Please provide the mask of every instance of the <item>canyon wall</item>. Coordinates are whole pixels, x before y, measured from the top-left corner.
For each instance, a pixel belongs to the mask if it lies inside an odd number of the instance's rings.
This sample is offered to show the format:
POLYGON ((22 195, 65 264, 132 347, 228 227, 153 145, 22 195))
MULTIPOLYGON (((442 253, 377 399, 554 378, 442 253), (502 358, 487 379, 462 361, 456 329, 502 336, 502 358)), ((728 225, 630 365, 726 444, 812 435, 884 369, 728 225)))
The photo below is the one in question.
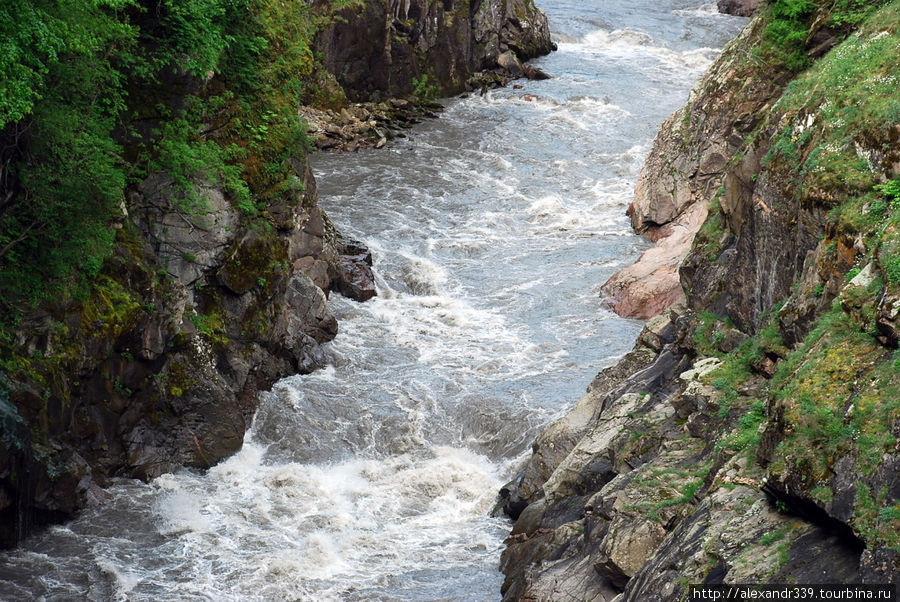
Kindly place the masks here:
POLYGON ((636 230, 650 232, 663 243, 606 285, 616 309, 628 315, 651 316, 633 351, 599 374, 575 409, 540 435, 524 471, 500 493, 500 502, 516 521, 503 556, 504 600, 685 600, 690 584, 753 583, 895 583, 900 572, 900 483, 898 472, 900 426, 897 313, 900 278, 897 234, 900 209, 900 106, 893 88, 900 69, 895 49, 900 37, 900 2, 881 2, 847 12, 822 1, 791 14, 782 2, 769 4, 725 50, 682 108, 663 125, 641 175, 629 213, 636 230), (786 30, 797 32, 788 43, 781 37, 786 30))
POLYGON ((466 91, 471 76, 483 70, 496 68, 501 55, 511 51, 521 62, 545 54, 553 49, 546 17, 530 0, 443 0, 439 2, 427 0, 385 0, 381 2, 366 2, 363 9, 345 9, 339 19, 317 37, 317 50, 323 54, 323 63, 353 100, 377 100, 385 97, 429 94, 450 95, 466 91))

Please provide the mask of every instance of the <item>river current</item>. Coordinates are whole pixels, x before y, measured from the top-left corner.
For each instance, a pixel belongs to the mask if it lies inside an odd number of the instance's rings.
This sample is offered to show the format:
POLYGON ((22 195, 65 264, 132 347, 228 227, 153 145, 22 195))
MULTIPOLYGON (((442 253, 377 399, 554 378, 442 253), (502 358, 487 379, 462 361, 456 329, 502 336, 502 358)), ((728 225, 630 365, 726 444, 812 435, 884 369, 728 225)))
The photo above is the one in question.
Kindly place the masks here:
POLYGON ((595 373, 630 349, 642 324, 617 317, 602 306, 598 288, 611 274, 633 261, 648 244, 631 232, 625 213, 641 165, 660 123, 686 100, 690 88, 746 20, 717 14, 714 3, 691 0, 541 0, 560 50, 534 62, 554 78, 450 100, 440 118, 420 125, 382 149, 315 157, 321 205, 342 232, 367 243, 375 257, 378 297, 362 305, 333 294, 329 302, 340 323, 340 335, 326 346, 330 366, 312 374, 284 379, 265 394, 241 452, 204 473, 184 471, 144 483, 121 479, 110 488, 110 500, 63 526, 53 527, 0 558, 0 598, 63 600, 498 600, 502 577, 496 570, 509 522, 488 516, 498 489, 520 468, 540 430, 580 398, 595 373))

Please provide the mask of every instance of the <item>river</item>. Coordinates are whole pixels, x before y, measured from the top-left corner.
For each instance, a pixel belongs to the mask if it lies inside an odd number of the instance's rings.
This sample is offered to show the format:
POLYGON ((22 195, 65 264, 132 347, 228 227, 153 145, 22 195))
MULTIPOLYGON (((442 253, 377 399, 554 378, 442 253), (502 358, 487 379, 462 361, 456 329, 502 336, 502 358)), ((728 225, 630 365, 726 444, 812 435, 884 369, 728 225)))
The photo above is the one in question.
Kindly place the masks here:
POLYGON ((362 305, 333 294, 329 302, 340 323, 340 335, 326 346, 330 366, 310 375, 286 378, 265 394, 241 452, 206 472, 184 471, 145 483, 116 480, 108 503, 88 510, 72 523, 50 529, 0 557, 0 599, 192 600, 498 600, 502 577, 496 570, 509 522, 488 516, 498 490, 521 466, 537 433, 581 397, 594 374, 630 349, 642 323, 620 319, 602 306, 598 288, 612 273, 633 261, 648 244, 631 232, 625 213, 642 162, 660 123, 686 100, 690 88, 746 20, 716 14, 714 4, 688 0, 541 0, 560 50, 534 63, 554 78, 450 100, 440 118, 422 124, 383 149, 315 157, 321 205, 342 232, 367 243, 374 255, 379 296, 362 305))

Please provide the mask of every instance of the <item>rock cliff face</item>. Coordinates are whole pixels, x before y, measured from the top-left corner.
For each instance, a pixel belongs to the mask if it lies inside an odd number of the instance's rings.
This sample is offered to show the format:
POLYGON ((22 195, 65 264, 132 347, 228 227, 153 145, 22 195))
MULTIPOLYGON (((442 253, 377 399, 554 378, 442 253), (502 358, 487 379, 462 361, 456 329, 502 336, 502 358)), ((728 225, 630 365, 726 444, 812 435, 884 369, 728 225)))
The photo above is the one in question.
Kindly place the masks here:
POLYGON ((317 46, 326 67, 337 79, 353 100, 362 101, 394 96, 406 96, 413 93, 448 95, 465 91, 470 76, 479 71, 497 67, 501 54, 511 51, 522 61, 550 52, 553 48, 545 15, 529 0, 445 0, 438 2, 427 0, 384 0, 364 3, 361 8, 346 9, 341 15, 342 21, 334 23, 318 37, 317 46))
POLYGON ((641 172, 628 213, 635 231, 648 233, 657 246, 647 251, 635 264, 613 276, 602 288, 615 312, 627 317, 649 318, 683 297, 678 271, 708 213, 708 205, 722 183, 726 164, 760 123, 762 111, 786 82, 773 79, 771 73, 758 69, 746 60, 745 49, 761 36, 762 19, 756 19, 724 49, 722 55, 694 88, 687 104, 667 119, 661 127, 641 172))
POLYGON ((648 322, 633 351, 599 375, 574 410, 539 437, 524 472, 501 493, 508 511, 519 514, 502 560, 505 600, 684 600, 692 583, 889 583, 900 576, 898 449, 897 289, 900 278, 896 224, 900 207, 899 105, 889 83, 900 73, 896 52, 900 2, 883 2, 856 16, 855 31, 825 2, 803 16, 802 54, 813 65, 801 72, 745 57, 772 57, 770 28, 781 16, 764 10, 725 51, 682 108, 662 128, 643 171, 630 212, 635 229, 689 241, 693 224, 703 224, 690 246, 649 253, 607 287, 623 284, 619 303, 652 314, 677 300, 648 322), (685 298, 672 295, 652 307, 628 286, 651 272, 655 260, 685 298))
POLYGON ((111 475, 149 479, 182 466, 208 467, 239 449, 256 404, 256 393, 286 375, 311 371, 323 362, 318 345, 333 338, 338 327, 326 304, 326 294, 333 288, 363 301, 375 292, 365 249, 342 240, 317 206, 316 184, 305 160, 296 162, 297 174, 304 182, 304 192, 270 208, 269 219, 254 228, 240 227, 237 214, 217 189, 198 184, 196 190, 205 203, 203 212, 186 211, 172 199, 173 180, 163 173, 152 174, 132 191, 113 259, 109 261, 90 297, 79 302, 50 306, 24 323, 19 344, 33 357, 58 357, 56 366, 36 368, 30 378, 9 382, 9 398, 3 400, 10 437, 3 458, 4 542, 15 541, 37 524, 66 517, 93 498, 103 497, 99 489, 111 475))

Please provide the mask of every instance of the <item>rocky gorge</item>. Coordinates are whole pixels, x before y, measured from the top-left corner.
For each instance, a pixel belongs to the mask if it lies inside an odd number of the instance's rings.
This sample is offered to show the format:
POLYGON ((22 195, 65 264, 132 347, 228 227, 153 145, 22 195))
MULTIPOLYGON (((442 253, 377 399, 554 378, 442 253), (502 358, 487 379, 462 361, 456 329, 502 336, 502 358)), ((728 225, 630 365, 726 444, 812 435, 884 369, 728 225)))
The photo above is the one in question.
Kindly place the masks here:
MULTIPOLYGON (((115 241, 86 290, 47 297, 17 323, 12 340, 2 337, 0 507, 8 544, 49 523, 84 516, 0 561, 0 591, 10 597, 293 599, 497 599, 496 556, 506 523, 485 516, 492 489, 508 479, 515 458, 558 407, 538 399, 573 390, 572 373, 630 345, 640 323, 607 319, 597 293, 611 271, 644 254, 601 287, 607 304, 623 315, 647 319, 633 350, 598 374, 574 408, 540 434, 521 473, 500 491, 499 506, 516 520, 501 559, 504 600, 684 600, 690 583, 885 583, 897 580, 897 216, 900 200, 895 89, 898 2, 719 2, 720 10, 759 14, 724 51, 648 148, 636 142, 682 100, 688 88, 664 87, 675 76, 693 82, 715 53, 708 28, 724 27, 706 7, 666 2, 636 27, 604 3, 602 17, 575 15, 558 42, 580 60, 559 88, 489 91, 514 76, 543 77, 521 61, 552 48, 545 19, 529 2, 317 2, 296 57, 275 36, 228 48, 225 59, 259 52, 266 79, 250 108, 233 97, 259 85, 232 65, 162 79, 170 108, 204 99, 217 108, 169 127, 155 102, 137 102, 134 130, 162 150, 179 139, 175 129, 200 133, 201 144, 175 147, 182 162, 207 161, 193 172, 124 142, 122 155, 153 166, 134 177, 101 224, 115 241), (300 94, 308 138, 291 146, 277 111, 298 112, 279 59, 260 50, 268 44, 304 76, 300 94), (448 105, 445 126, 407 127, 443 109, 435 94, 478 92, 448 105), (622 236, 625 193, 632 228, 649 234, 655 248, 622 236), (611 87, 585 85, 590 61, 601 64, 611 87), (210 141, 228 151, 224 166, 195 151, 210 141), (665 111, 644 116, 634 96, 648 96, 665 111), (574 278, 551 267, 563 258, 589 275, 574 278), (250 191, 250 206, 228 167, 236 162, 250 191), (625 91, 622 63, 644 69, 625 91), (307 148, 358 152, 307 159, 307 148), (511 316, 520 311, 541 328, 529 331, 511 316), (594 337, 595 348, 558 344, 594 337), (472 143, 473 122, 486 131, 472 143)), ((41 198, 24 166, 41 144, 12 126, 4 129, 1 220, 11 198, 41 198)), ((287 3, 261 3, 268 36, 287 3)))
MULTIPOLYGON (((204 160, 206 149, 239 148, 243 182, 230 180, 227 166, 166 167, 164 149, 150 162, 154 166, 127 186, 112 215, 101 217, 102 226, 115 240, 85 292, 49 297, 10 322, 16 326, 4 341, 1 398, 3 433, 0 460, 0 541, 9 546, 43 525, 69 519, 87 504, 103 501, 110 477, 153 478, 183 466, 208 468, 239 449, 258 403, 257 394, 285 376, 306 373, 324 365, 319 345, 334 338, 339 325, 325 302, 332 291, 363 302, 376 294, 366 246, 341 236, 318 205, 316 185, 303 144, 288 147, 274 162, 268 156, 281 142, 277 110, 297 111, 276 87, 298 74, 269 71, 256 109, 230 101, 241 93, 240 64, 199 74, 182 71, 128 99, 138 117, 129 124, 143 140, 122 143, 124 155, 134 157, 166 124, 166 116, 200 100, 219 107, 199 120, 203 138, 176 160, 204 160), (252 205, 240 194, 249 187, 252 205)), ((354 119, 365 126, 340 135, 341 143, 383 144, 392 129, 432 114, 434 96, 463 91, 470 77, 495 68, 504 73, 501 56, 506 52, 515 62, 552 50, 545 16, 529 1, 422 2, 316 2, 296 15, 277 14, 278 7, 255 8, 269 38, 249 49, 282 48, 291 41, 274 30, 291 17, 309 47, 296 64, 304 78, 301 114, 330 113, 329 123, 360 110, 346 99, 386 101, 391 113, 377 129, 368 112, 354 119), (318 64, 306 62, 316 52, 318 64)), ((14 175, 38 143, 27 141, 15 119, 4 127, 3 217, 15 220, 17 202, 31 194, 28 182, 14 175)), ((149 24, 138 9, 129 17, 145 31, 158 32, 184 16, 166 4, 149 24)), ((10 284, 3 311, 23 307, 10 284)), ((9 243, 5 252, 29 235, 26 227, 20 238, 9 243)), ((312 129, 312 145, 327 148, 317 136, 312 129)))
POLYGON ((604 293, 617 313, 649 319, 633 350, 597 376, 576 406, 537 439, 524 471, 500 492, 500 502, 516 521, 502 560, 504 600, 684 600, 691 584, 752 583, 896 583, 900 574, 898 448, 900 432, 896 332, 895 215, 900 168, 898 161, 896 80, 899 3, 767 2, 693 89, 687 104, 663 123, 643 168, 628 212, 636 232, 647 232, 656 245, 604 284, 604 293))

